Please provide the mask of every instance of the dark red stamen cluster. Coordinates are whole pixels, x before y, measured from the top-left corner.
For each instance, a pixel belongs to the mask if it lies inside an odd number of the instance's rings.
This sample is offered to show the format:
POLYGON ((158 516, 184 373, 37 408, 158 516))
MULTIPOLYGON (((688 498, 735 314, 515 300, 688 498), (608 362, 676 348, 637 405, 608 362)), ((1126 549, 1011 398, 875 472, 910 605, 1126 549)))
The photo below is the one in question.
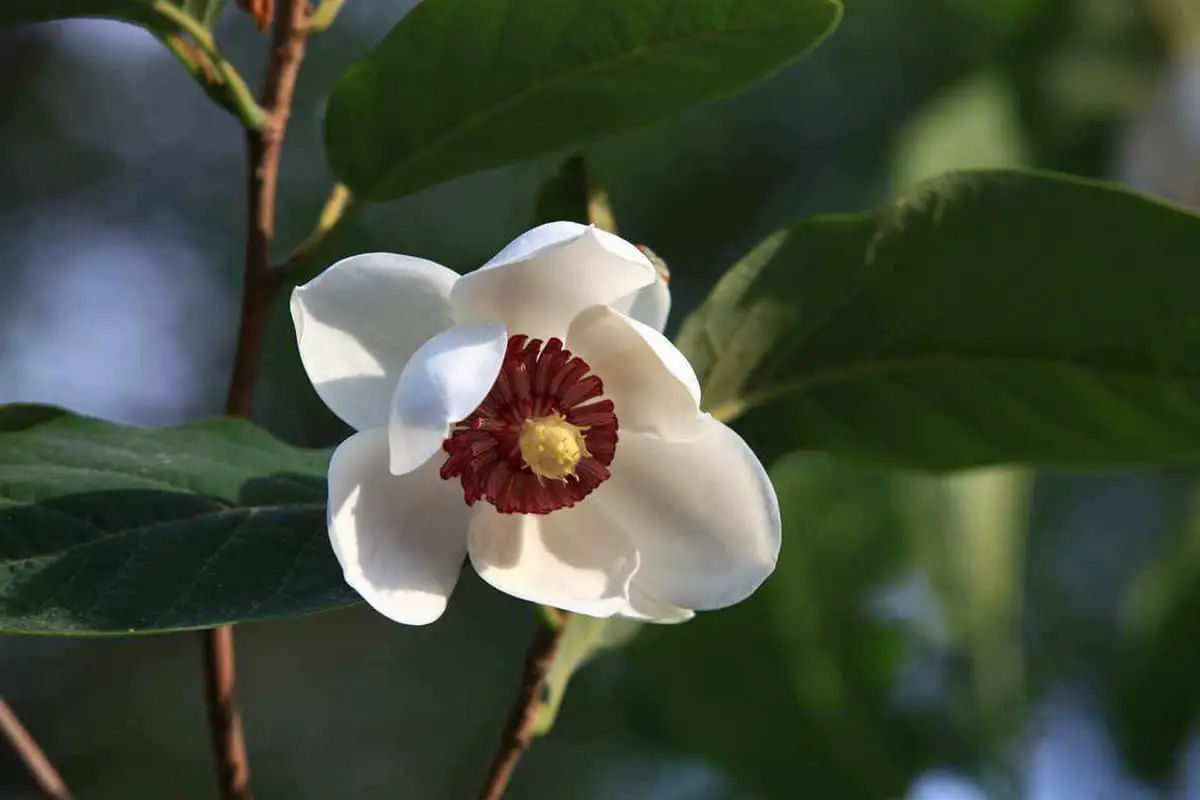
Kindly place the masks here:
POLYGON ((448 457, 440 472, 442 479, 460 478, 468 506, 484 498, 503 513, 543 514, 575 505, 609 477, 618 437, 618 423, 611 400, 596 400, 604 393, 601 378, 590 374, 590 365, 563 348, 563 342, 555 337, 545 342, 519 335, 510 337, 497 380, 477 410, 456 425, 442 445, 448 457), (553 415, 560 414, 570 423, 582 429, 588 452, 575 467, 575 474, 560 480, 537 477, 524 462, 518 441, 525 421, 553 415))

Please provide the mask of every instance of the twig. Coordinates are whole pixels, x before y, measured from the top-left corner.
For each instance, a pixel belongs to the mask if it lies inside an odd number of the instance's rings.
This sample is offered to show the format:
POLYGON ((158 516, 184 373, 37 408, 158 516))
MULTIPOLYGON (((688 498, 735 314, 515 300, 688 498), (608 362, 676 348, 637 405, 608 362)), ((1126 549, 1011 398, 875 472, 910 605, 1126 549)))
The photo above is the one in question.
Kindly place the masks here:
MULTIPOLYGON (((241 319, 225 410, 229 415, 247 418, 251 415, 270 303, 281 281, 271 267, 271 249, 275 232, 275 212, 280 155, 298 73, 305 51, 309 9, 308 0, 281 0, 273 31, 266 76, 259 105, 267 115, 263 125, 245 130, 248 159, 247 207, 248 225, 244 264, 241 319)), ((204 633, 205 676, 212 742, 223 800, 252 800, 249 767, 236 692, 236 669, 232 626, 223 626, 204 633)))
POLYGON ((526 656, 520 689, 503 731, 500 744, 494 756, 484 783, 478 795, 478 800, 501 800, 517 764, 534 737, 534 724, 538 705, 548 673, 552 665, 565 630, 565 625, 548 625, 539 620, 538 628, 526 656))
POLYGON ((245 127, 257 129, 262 126, 266 113, 256 102, 240 73, 225 58, 208 28, 185 10, 165 0, 155 0, 150 6, 174 31, 162 36, 163 42, 207 93, 220 105, 239 118, 245 127))
POLYGON ((0 730, 21 759, 35 782, 42 796, 47 800, 71 800, 71 796, 63 780, 51 762, 5 700, 0 697, 0 730))
POLYGON ((301 263, 308 259, 324 240, 341 224, 352 215, 352 210, 357 208, 349 189, 345 185, 338 183, 333 188, 322 210, 317 223, 310 235, 273 269, 282 277, 289 277, 301 263))
POLYGON ((163 37, 162 41, 204 90, 215 102, 238 118, 247 129, 259 129, 266 119, 265 112, 259 106, 240 74, 221 54, 214 45, 207 49, 195 43, 180 33, 172 33, 163 37))

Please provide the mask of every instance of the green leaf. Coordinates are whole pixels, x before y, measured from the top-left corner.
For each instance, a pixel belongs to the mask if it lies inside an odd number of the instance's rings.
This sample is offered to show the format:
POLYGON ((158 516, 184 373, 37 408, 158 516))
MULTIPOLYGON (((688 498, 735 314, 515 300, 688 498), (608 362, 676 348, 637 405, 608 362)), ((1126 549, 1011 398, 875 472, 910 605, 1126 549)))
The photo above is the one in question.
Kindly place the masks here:
POLYGON ((922 763, 920 738, 909 723, 897 718, 892 707, 894 678, 905 657, 904 642, 895 624, 871 613, 875 598, 902 577, 910 556, 901 514, 888 474, 862 469, 822 456, 786 457, 772 471, 784 523, 784 543, 776 573, 750 599, 729 609, 699 614, 695 620, 671 627, 647 626, 627 652, 646 691, 639 701, 646 703, 671 743, 725 767, 742 786, 766 800, 795 798, 797 786, 816 798, 879 798, 900 796, 922 763))
POLYGON ((1111 185, 1046 174, 983 172, 954 174, 924 185, 875 213, 815 219, 778 231, 732 268, 681 330, 679 344, 700 374, 707 408, 723 419, 742 417, 740 428, 765 460, 792 449, 809 448, 890 464, 941 470, 1008 461, 1106 467, 1200 456, 1200 274, 1193 261, 1200 248, 1200 217, 1111 185))
POLYGON ((222 420, 158 430, 130 428, 40 407, 0 407, 0 632, 68 634, 158 632, 307 613, 354 602, 329 546, 325 522, 325 472, 328 454, 289 447, 244 421, 222 420))
POLYGON ((546 680, 544 692, 537 705, 534 721, 534 735, 541 736, 549 732, 553 725, 570 680, 575 673, 603 651, 624 646, 636 636, 641 626, 639 622, 617 618, 596 618, 573 614, 563 614, 563 619, 555 624, 566 626, 546 680))
POLYGON ((225 0, 5 0, 0 5, 0 26, 20 24, 58 19, 82 17, 110 18, 134 23, 159 33, 168 33, 182 30, 194 35, 203 33, 216 21, 225 0))
POLYGON ((426 0, 410 11, 373 52, 344 72, 330 99, 325 132, 328 155, 336 175, 360 198, 377 201, 394 198, 463 175, 508 164, 664 118, 692 105, 736 92, 801 56, 833 29, 842 13, 838 0, 491 0, 426 0))

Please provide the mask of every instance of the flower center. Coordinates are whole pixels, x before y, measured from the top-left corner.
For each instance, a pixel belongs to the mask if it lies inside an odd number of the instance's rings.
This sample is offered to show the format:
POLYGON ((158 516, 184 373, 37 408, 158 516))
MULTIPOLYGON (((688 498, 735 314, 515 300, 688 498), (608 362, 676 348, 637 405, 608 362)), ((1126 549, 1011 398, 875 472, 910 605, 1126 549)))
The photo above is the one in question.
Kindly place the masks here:
POLYGON ((602 399, 604 385, 599 377, 591 374, 589 365, 563 347, 562 341, 554 337, 545 342, 519 335, 510 337, 501 369, 491 390, 475 411, 454 425, 442 448, 448 455, 440 473, 443 479, 459 478, 468 506, 484 498, 503 513, 543 514, 574 505, 607 479, 617 443, 618 423, 612 400, 602 399))
POLYGON ((576 467, 583 457, 590 456, 583 433, 585 429, 572 424, 562 415, 556 412, 548 416, 524 420, 518 441, 520 451, 526 465, 535 476, 547 479, 562 480, 575 475, 576 467))

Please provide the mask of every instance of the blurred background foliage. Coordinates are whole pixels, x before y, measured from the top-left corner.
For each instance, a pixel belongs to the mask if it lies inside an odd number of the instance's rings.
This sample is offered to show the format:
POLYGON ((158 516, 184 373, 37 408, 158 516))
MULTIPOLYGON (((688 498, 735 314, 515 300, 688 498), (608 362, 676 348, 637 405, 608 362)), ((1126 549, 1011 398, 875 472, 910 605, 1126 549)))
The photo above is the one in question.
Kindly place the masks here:
MULTIPOLYGON (((676 628, 644 630, 628 648, 602 655, 574 679, 553 735, 537 744, 518 772, 512 798, 715 800, 730 798, 1200 798, 1200 498, 1193 469, 1081 475, 997 468, 941 477, 880 471, 811 454, 792 454, 771 465, 782 503, 786 540, 778 573, 750 602, 676 628)), ((913 182, 958 167, 1027 166, 1116 179, 1187 204, 1200 203, 1200 19, 1188 0, 852 0, 840 30, 809 58, 740 96, 590 147, 585 156, 609 192, 623 234, 649 245, 671 265, 677 324, 725 268, 773 229, 811 213, 864 210, 913 182)), ((242 153, 237 123, 211 104, 151 36, 121 24, 87 19, 0 33, 0 401, 43 401, 126 423, 163 424, 218 413, 232 351, 242 234, 242 153)), ((240 629, 241 690, 257 791, 262 798, 470 797, 497 736, 533 622, 530 609, 467 578, 444 620, 429 628, 403 629, 361 608, 240 629)), ((0 646, 0 689, 41 739, 80 798, 201 798, 213 796, 195 636, 131 639, 5 639, 0 646)), ((533 222, 538 191, 567 153, 374 206, 325 246, 320 263, 373 248, 418 254, 467 271, 533 222)), ((331 185, 321 149, 322 103, 337 75, 407 11, 409 0, 351 0, 332 30, 314 42, 304 68, 282 168, 281 248, 304 237, 331 185)), ((304 381, 282 306, 270 336, 258 420, 280 436, 304 445, 328 446, 344 434, 304 381)), ((259 80, 265 44, 250 19, 228 8, 216 32, 252 84, 259 80)), ((34 797, 17 761, 0 751, 0 798, 34 797)))

